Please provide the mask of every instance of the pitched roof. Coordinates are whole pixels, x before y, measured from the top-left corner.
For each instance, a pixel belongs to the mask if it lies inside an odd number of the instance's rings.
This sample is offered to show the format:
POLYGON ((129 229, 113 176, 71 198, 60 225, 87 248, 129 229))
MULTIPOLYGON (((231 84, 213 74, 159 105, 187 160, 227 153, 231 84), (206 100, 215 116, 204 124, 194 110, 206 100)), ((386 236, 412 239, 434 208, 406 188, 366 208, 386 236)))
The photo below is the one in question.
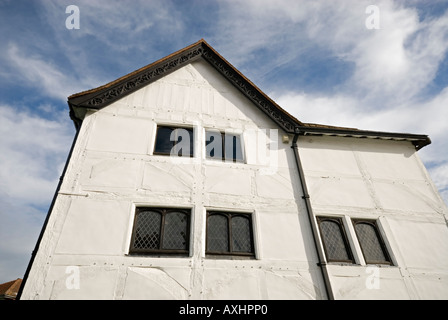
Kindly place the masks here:
POLYGON ((1 284, 0 285, 0 298, 11 299, 15 299, 19 290, 20 286, 22 282, 22 279, 18 278, 18 279, 1 284))
POLYGON ((282 108, 208 44, 205 40, 201 40, 148 65, 134 71, 102 86, 68 96, 68 102, 70 110, 70 115, 75 124, 76 128, 79 128, 86 113, 87 109, 100 109, 166 75, 198 59, 203 59, 208 62, 256 106, 288 133, 295 133, 315 135, 330 135, 399 140, 407 140, 412 142, 417 150, 431 143, 428 135, 403 134, 361 130, 354 128, 349 128, 307 123, 302 122, 282 108))

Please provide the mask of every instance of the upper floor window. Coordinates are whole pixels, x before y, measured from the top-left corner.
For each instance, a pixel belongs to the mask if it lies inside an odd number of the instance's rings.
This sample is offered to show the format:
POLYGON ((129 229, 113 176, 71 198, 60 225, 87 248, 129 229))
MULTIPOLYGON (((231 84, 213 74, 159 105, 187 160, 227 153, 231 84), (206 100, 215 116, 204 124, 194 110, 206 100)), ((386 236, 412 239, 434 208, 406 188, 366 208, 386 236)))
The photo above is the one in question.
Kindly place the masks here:
POLYGON ((227 133, 211 130, 206 130, 206 157, 209 159, 214 159, 235 162, 243 162, 244 160, 241 135, 233 133, 227 133))
POLYGON ((345 231, 342 220, 341 218, 333 217, 317 217, 317 219, 327 261, 332 262, 343 262, 354 263, 354 260, 345 231))
POLYGON ((207 212, 206 252, 208 254, 239 255, 254 256, 254 248, 251 216, 250 214, 219 212, 207 212))
POLYGON ((388 253, 385 245, 378 228, 376 221, 372 220, 356 219, 352 219, 353 224, 364 258, 367 264, 392 264, 390 257, 388 253))
POLYGON ((190 210, 159 208, 143 208, 136 208, 135 218, 131 242, 130 253, 184 253, 188 254, 189 246, 189 238, 190 210))
POLYGON ((158 126, 157 130, 154 150, 154 154, 159 155, 184 156, 189 157, 193 157, 194 145, 193 141, 194 141, 193 128, 186 128, 170 126, 158 126))

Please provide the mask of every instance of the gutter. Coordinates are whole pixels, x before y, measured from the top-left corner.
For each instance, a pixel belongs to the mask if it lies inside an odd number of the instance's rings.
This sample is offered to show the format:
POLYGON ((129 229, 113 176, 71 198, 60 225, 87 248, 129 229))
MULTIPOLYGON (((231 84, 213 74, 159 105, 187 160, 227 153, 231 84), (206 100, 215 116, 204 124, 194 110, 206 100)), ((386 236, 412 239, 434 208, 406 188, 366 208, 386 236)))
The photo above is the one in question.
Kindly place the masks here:
POLYGON ((59 183, 58 184, 46 217, 34 249, 32 252, 30 261, 28 265, 21 284, 16 297, 16 300, 20 300, 21 296, 30 272, 40 245, 41 241, 46 230, 47 225, 54 206, 66 173, 73 151, 75 145, 79 134, 80 129, 81 128, 77 127, 76 133, 67 158, 63 171, 59 179, 59 183))
POLYGON ((347 128, 329 127, 318 125, 307 124, 306 126, 299 126, 295 128, 295 132, 300 132, 301 135, 335 136, 359 138, 364 138, 386 140, 404 141, 408 141, 412 143, 417 151, 426 146, 432 143, 428 135, 420 134, 401 133, 391 132, 376 131, 362 130, 347 128))
POLYGON ((299 127, 295 128, 295 133, 291 147, 294 151, 295 158, 298 171, 303 194, 302 199, 304 199, 306 208, 312 231, 314 242, 318 256, 318 261, 317 265, 320 266, 327 296, 329 300, 335 300, 333 293, 325 256, 320 242, 317 223, 315 216, 313 212, 307 187, 304 173, 298 150, 297 140, 301 132, 299 127))

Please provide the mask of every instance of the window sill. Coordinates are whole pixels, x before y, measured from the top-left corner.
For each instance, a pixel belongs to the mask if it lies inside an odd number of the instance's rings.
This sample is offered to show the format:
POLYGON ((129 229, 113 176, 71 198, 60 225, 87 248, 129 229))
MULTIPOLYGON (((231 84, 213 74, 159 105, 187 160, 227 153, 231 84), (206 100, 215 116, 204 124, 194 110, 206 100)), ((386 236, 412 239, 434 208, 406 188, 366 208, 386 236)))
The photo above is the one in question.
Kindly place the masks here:
POLYGON ((348 267, 346 266, 359 267, 371 267, 390 268, 390 267, 394 268, 399 267, 395 265, 385 264, 362 264, 353 263, 343 262, 327 262, 327 265, 330 266, 341 266, 348 267))
POLYGON ((257 260, 255 256, 253 255, 241 255, 223 254, 206 254, 205 258, 207 259, 214 260, 257 260))
POLYGON ((190 255, 187 253, 129 253, 124 255, 127 257, 144 258, 190 258, 190 255))

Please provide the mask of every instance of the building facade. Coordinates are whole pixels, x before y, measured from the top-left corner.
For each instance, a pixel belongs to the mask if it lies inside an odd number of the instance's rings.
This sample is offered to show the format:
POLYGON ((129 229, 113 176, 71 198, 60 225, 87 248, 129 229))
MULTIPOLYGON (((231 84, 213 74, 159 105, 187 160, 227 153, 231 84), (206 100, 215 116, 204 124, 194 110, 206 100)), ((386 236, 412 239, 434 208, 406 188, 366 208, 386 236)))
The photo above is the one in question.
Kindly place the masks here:
POLYGON ((378 132, 303 123, 281 108, 204 41, 200 41, 99 88, 76 94, 68 98, 70 113, 77 129, 71 152, 19 293, 21 299, 448 299, 448 245, 447 210, 416 151, 430 143, 427 135, 378 132))

